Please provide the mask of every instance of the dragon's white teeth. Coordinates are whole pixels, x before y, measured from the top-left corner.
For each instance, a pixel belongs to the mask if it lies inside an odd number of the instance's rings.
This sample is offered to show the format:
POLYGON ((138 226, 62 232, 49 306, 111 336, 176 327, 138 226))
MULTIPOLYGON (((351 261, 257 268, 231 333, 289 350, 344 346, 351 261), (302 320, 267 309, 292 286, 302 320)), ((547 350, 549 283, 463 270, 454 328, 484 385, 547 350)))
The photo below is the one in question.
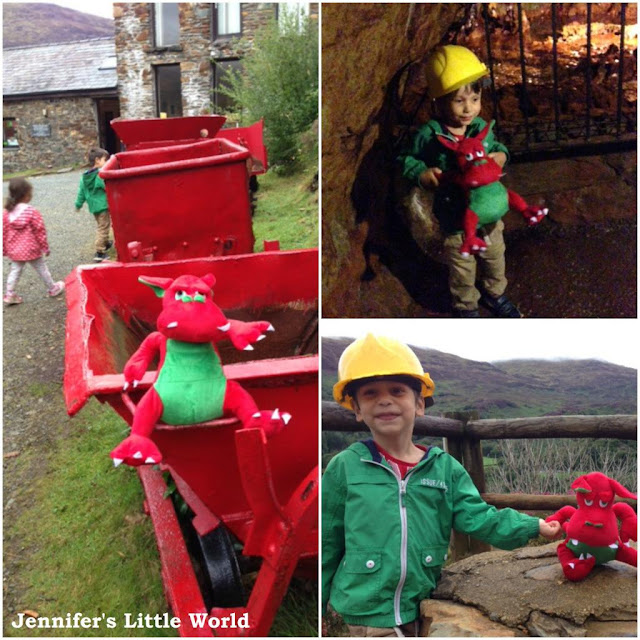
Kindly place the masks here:
POLYGON ((138 386, 140 381, 138 380, 134 380, 132 385, 134 389, 138 386))
POLYGON ((267 337, 263 334, 261 334, 257 339, 256 341, 260 341, 265 339, 267 337))
POLYGON ((593 557, 590 553, 587 553, 586 555, 586 559, 589 559, 593 557))
POLYGON ((273 412, 271 418, 272 420, 276 420, 280 419, 280 414, 278 409, 276 408, 273 412))
POLYGON ((178 322, 176 321, 169 323, 167 326, 168 329, 174 328, 178 326, 178 322))
POLYGON ((155 461, 153 457, 147 457, 145 461, 145 464, 155 464, 155 461))
POLYGON ((113 463, 116 468, 123 462, 123 459, 115 458, 113 458, 113 463))
POLYGON ((287 413, 283 413, 281 417, 285 425, 287 425, 291 419, 291 414, 287 413))
POLYGON ((618 545, 617 543, 613 543, 609 545, 609 548, 614 549, 618 549, 618 545))
POLYGON ((245 346, 243 350, 250 351, 254 350, 253 346, 249 344, 250 345, 245 346))
POLYGON ((571 566, 571 569, 575 569, 575 564, 571 562, 569 563, 568 564, 570 568, 571 566))
POLYGON ((275 331, 275 329, 272 324, 269 324, 268 329, 267 327, 267 331, 275 331))
POLYGON ((252 418, 259 418, 261 417, 261 413, 259 412, 257 412, 252 415, 252 418))
POLYGON ((579 545, 578 544, 578 540, 576 539, 571 539, 571 544, 575 546, 579 545))
POLYGON ((142 457, 142 453, 139 451, 137 451, 133 456, 133 458, 137 459, 141 459, 142 457))
POLYGON ((584 560, 585 558, 584 559, 584 555, 582 552, 579 557, 579 560, 584 560))
POLYGON ((129 385, 128 381, 127 383, 126 381, 123 386, 123 391, 126 391, 128 389, 129 385))
POLYGON ((219 331, 226 332, 230 330, 231 324, 230 322, 227 322, 225 325, 217 327, 219 331))

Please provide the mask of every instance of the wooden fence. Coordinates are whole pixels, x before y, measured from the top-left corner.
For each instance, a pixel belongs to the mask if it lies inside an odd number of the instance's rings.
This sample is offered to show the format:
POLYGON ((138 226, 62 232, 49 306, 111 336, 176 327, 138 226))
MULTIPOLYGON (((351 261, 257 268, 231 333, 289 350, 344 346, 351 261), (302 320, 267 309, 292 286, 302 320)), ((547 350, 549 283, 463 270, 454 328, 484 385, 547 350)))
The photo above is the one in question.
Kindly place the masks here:
MULTIPOLYGON (((443 437, 445 450, 462 463, 485 501, 499 508, 510 507, 515 509, 531 511, 554 511, 567 504, 577 505, 575 496, 563 495, 502 494, 486 493, 484 468, 481 441, 490 439, 593 438, 605 438, 627 440, 637 440, 637 415, 573 416, 552 416, 510 419, 473 419, 473 414, 460 413, 447 418, 425 416, 416 420, 414 434, 418 436, 443 437)), ((363 425, 355 420, 354 414, 336 403, 322 401, 322 430, 327 431, 351 432, 363 430, 363 425)), ((468 553, 488 550, 488 545, 456 533, 454 544, 456 558, 468 553)), ((625 500, 635 506, 634 501, 625 500)))

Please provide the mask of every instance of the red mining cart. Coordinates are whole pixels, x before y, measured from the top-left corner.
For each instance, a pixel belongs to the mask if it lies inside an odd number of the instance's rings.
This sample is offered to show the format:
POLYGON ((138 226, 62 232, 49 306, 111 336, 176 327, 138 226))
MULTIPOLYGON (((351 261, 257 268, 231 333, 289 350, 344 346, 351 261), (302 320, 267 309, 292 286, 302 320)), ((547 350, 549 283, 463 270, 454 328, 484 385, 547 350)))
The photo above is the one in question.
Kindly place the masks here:
POLYGON ((246 128, 219 130, 225 119, 219 115, 188 118, 113 121, 113 127, 128 149, 111 157, 100 173, 105 182, 117 253, 119 261, 179 260, 196 257, 249 253, 253 251, 254 241, 251 222, 251 198, 249 183, 251 176, 265 171, 267 165, 266 152, 262 140, 262 121, 246 128))
POLYGON ((154 380, 155 372, 148 372, 136 389, 124 394, 123 366, 155 324, 162 303, 137 280, 139 276, 164 277, 215 274, 215 300, 229 319, 270 321, 276 330, 249 352, 219 345, 226 378, 239 381, 261 408, 278 408, 293 415, 288 425, 267 442, 260 429, 241 429, 235 418, 182 427, 157 424, 152 436, 164 454, 163 465, 138 467, 160 552, 163 582, 171 609, 181 620, 182 636, 241 635, 266 636, 294 570, 306 576, 317 576, 318 436, 318 250, 254 252, 247 184, 251 175, 266 169, 261 123, 247 129, 218 130, 225 119, 215 116, 163 120, 119 121, 112 123, 128 149, 112 157, 102 170, 110 206, 119 262, 80 266, 67 278, 67 320, 64 393, 68 412, 73 415, 93 396, 109 405, 131 426, 136 404, 154 380), (242 573, 258 572, 249 595, 245 597, 242 573), (193 621, 197 614, 219 624, 200 626, 193 621), (229 628, 230 620, 248 619, 248 626, 229 628), (172 495, 166 498, 168 482, 172 495))
POLYGON ((166 457, 160 468, 138 468, 157 539, 166 594, 172 610, 182 620, 182 636, 239 635, 266 636, 295 568, 309 577, 317 571, 318 417, 317 296, 318 250, 284 251, 164 263, 110 263, 77 267, 67 280, 67 335, 64 390, 68 412, 75 415, 92 395, 109 405, 131 425, 133 408, 156 374, 149 372, 134 393, 123 394, 123 364, 153 327, 161 304, 151 291, 147 296, 137 277, 141 275, 173 278, 186 272, 201 276, 211 271, 216 277, 216 300, 229 318, 269 320, 277 330, 251 352, 221 351, 227 378, 240 381, 261 407, 279 407, 293 416, 286 428, 267 442, 259 429, 244 430, 233 418, 187 427, 157 426, 152 436, 166 457), (209 614, 220 620, 234 613, 236 620, 248 612, 249 629, 196 628, 189 614, 209 614), (168 471, 193 520, 180 520, 170 497, 164 497, 167 487, 162 471, 168 471), (244 600, 240 570, 248 561, 259 572, 248 600, 244 600), (234 552, 234 542, 243 546, 240 557, 234 552))

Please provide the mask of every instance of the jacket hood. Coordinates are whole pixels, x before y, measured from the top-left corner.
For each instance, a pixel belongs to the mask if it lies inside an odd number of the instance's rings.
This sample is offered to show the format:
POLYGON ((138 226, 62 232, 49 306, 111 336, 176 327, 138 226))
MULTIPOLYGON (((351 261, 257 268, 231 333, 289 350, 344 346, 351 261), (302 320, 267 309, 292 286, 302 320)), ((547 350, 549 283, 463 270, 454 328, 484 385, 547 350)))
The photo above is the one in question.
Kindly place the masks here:
POLYGON ((12 210, 8 214, 8 218, 10 227, 17 230, 25 228, 29 224, 30 216, 24 213, 28 211, 29 207, 27 204, 20 203, 12 210))
MULTIPOLYGON (((357 442, 350 445, 346 451, 352 452, 355 455, 360 459, 365 458, 363 459, 379 462, 381 457, 372 439, 369 439, 357 442)), ((426 458, 442 455, 445 452, 436 446, 429 446, 425 454, 426 458)))
POLYGON ((98 173, 99 173, 97 169, 90 169, 82 174, 81 178, 84 185, 90 190, 93 186, 95 182, 98 177, 98 173))

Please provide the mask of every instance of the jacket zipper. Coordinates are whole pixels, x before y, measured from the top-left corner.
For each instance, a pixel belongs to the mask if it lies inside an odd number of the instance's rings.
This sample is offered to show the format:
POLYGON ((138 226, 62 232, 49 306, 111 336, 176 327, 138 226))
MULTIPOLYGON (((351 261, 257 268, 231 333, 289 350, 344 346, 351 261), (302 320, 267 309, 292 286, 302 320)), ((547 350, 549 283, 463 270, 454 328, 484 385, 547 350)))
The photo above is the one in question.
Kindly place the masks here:
POLYGON ((399 626, 403 624, 400 614, 400 610, 402 591, 406 580, 407 572, 408 531, 406 512, 406 507, 404 503, 404 499, 409 476, 412 474, 416 467, 409 470, 403 479, 398 476, 392 469, 382 464, 372 460, 361 459, 362 461, 377 465, 391 473, 398 482, 399 494, 399 508, 401 527, 400 573, 400 577, 394 595, 394 613, 396 625, 399 626))

